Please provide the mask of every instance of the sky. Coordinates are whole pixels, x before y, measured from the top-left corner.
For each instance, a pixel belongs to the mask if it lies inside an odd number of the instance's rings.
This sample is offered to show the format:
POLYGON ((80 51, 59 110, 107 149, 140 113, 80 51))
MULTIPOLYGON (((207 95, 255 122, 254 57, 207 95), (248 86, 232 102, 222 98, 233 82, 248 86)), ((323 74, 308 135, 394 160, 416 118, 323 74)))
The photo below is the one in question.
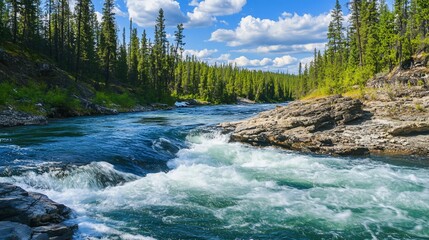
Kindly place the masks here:
MULTIPOLYGON (((335 4, 335 0, 116 0, 115 10, 118 27, 121 31, 125 26, 127 35, 129 34, 129 19, 133 18, 133 25, 138 29, 139 35, 146 29, 149 37, 153 39, 154 25, 159 9, 164 9, 167 27, 167 35, 172 42, 177 24, 183 23, 185 27, 185 54, 193 55, 210 64, 231 63, 239 67, 268 71, 296 73, 300 62, 304 64, 311 62, 315 47, 323 51, 325 47, 327 30, 330 19, 330 12, 335 4)), ((103 0, 93 0, 98 15, 101 16, 103 0)), ((344 13, 348 15, 347 0, 340 0, 344 13)), ((117 32, 120 37, 122 32, 117 32)))

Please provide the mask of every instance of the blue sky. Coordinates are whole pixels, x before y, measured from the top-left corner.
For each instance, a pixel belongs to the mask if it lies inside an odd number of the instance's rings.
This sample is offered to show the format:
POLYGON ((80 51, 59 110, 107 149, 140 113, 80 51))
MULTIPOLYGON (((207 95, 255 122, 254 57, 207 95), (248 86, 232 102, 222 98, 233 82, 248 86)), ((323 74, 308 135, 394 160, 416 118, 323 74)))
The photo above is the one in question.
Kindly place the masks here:
MULTIPOLYGON (((128 35, 129 18, 133 17, 134 25, 138 30, 140 35, 145 28, 151 38, 153 34, 153 26, 160 6, 164 9, 167 23, 170 27, 166 31, 173 36, 175 26, 179 23, 185 23, 185 30, 186 54, 192 54, 209 63, 233 63, 240 67, 270 71, 297 72, 299 62, 308 63, 313 55, 314 47, 323 50, 326 39, 326 32, 330 19, 330 12, 336 0, 199 0, 116 0, 116 17, 120 29, 126 26, 128 35)), ((97 11, 101 12, 103 0, 93 0, 97 11)), ((346 15, 347 13, 346 0, 340 0, 346 15)))

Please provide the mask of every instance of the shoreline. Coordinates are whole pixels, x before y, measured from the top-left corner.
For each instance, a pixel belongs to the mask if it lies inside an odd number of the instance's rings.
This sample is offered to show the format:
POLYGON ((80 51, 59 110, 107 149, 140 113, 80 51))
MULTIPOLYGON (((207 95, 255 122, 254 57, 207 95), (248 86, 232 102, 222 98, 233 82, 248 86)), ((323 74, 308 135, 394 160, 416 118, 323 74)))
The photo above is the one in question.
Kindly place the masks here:
MULTIPOLYGON (((284 107, 278 107, 274 110, 261 113, 256 117, 238 122, 219 124, 224 131, 231 133, 231 141, 247 143, 254 146, 275 146, 290 150, 326 155, 343 156, 405 156, 410 155, 429 159, 429 112, 425 110, 412 109, 413 101, 407 99, 405 104, 401 99, 394 101, 385 102, 376 100, 363 102, 359 100, 339 95, 306 101, 296 101, 284 107), (407 109, 396 113, 395 107, 407 109)), ((429 92, 426 92, 426 96, 416 99, 424 102, 425 109, 429 104, 429 92)))

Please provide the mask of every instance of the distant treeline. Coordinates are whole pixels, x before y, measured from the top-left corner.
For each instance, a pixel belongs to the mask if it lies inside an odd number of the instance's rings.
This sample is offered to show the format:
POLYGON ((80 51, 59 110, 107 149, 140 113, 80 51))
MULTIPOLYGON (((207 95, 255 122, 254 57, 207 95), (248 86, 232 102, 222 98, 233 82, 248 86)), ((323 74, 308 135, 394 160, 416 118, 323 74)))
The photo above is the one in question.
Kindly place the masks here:
POLYGON ((429 0, 394 0, 392 11, 388 6, 385 0, 350 0, 347 5, 350 11, 348 26, 344 25, 344 18, 341 6, 338 0, 331 14, 332 18, 328 31, 328 43, 324 52, 314 51, 314 60, 308 65, 304 66, 304 70, 300 70, 301 81, 296 96, 302 96, 314 91, 314 94, 328 94, 345 92, 356 86, 363 87, 366 81, 379 73, 390 71, 397 66, 402 66, 412 63, 412 58, 417 55, 426 59, 429 48, 429 0))
POLYGON ((160 9, 156 22, 153 40, 148 39, 145 30, 140 35, 130 20, 130 41, 126 43, 125 28, 121 40, 117 37, 118 29, 114 12, 114 0, 105 0, 102 12, 102 22, 98 22, 93 3, 89 0, 77 0, 73 11, 70 7, 68 0, 0 0, 0 46, 10 42, 27 49, 48 56, 61 68, 69 72, 77 81, 93 84, 104 90, 115 89, 114 86, 120 86, 139 96, 147 102, 171 100, 171 96, 182 98, 197 98, 216 103, 225 103, 234 102, 238 96, 258 101, 281 101, 296 97, 301 78, 291 74, 274 73, 241 69, 231 65, 209 65, 192 57, 183 57, 185 43, 183 24, 178 24, 173 43, 167 40, 164 12, 160 9))

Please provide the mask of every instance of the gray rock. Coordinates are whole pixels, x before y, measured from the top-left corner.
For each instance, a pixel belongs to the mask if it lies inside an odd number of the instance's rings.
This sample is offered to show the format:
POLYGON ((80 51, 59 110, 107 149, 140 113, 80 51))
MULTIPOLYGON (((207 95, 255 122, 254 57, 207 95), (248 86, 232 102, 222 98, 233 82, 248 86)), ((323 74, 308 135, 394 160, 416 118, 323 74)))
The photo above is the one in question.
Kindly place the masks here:
POLYGON ((47 124, 47 120, 46 117, 42 116, 35 116, 27 113, 11 110, 3 110, 5 111, 0 111, 0 127, 9 127, 27 125, 43 125, 47 124))
POLYGON ((47 226, 42 226, 33 228, 34 233, 46 236, 47 235, 48 236, 50 240, 64 240, 71 239, 73 236, 74 232, 77 228, 77 225, 72 225, 56 224, 52 224, 47 226))
POLYGON ((75 230, 77 229, 77 225, 73 224, 66 224, 63 222, 70 217, 71 209, 61 204, 55 202, 51 200, 46 196, 40 193, 28 192, 21 188, 12 184, 6 183, 0 183, 0 236, 7 235, 12 237, 7 239, 36 239, 41 240, 47 239, 51 240, 58 239, 71 239, 75 230), (16 233, 23 234, 25 235, 16 235, 16 233))
POLYGON ((51 200, 45 195, 37 193, 27 192, 21 188, 7 183, 0 183, 0 220, 4 220, 18 222, 32 226, 32 227, 46 225, 52 223, 59 223, 67 219, 71 213, 71 209, 61 204, 59 204, 51 200))
POLYGON ((284 107, 278 107, 271 111, 264 112, 253 118, 235 123, 225 123, 220 125, 223 132, 231 134, 231 141, 242 142, 257 146, 278 146, 283 148, 305 152, 346 156, 355 155, 380 154, 388 154, 429 156, 429 111, 423 111, 414 106, 417 99, 423 105, 429 102, 429 96, 421 98, 411 98, 408 104, 404 106, 405 98, 410 98, 410 94, 403 97, 388 101, 375 100, 366 102, 338 95, 309 101, 296 101, 284 107), (397 113, 391 110, 393 105, 400 108, 397 113))
POLYGON ((11 240, 30 240, 32 237, 32 229, 28 226, 20 223, 7 221, 0 221, 0 239, 11 240))

